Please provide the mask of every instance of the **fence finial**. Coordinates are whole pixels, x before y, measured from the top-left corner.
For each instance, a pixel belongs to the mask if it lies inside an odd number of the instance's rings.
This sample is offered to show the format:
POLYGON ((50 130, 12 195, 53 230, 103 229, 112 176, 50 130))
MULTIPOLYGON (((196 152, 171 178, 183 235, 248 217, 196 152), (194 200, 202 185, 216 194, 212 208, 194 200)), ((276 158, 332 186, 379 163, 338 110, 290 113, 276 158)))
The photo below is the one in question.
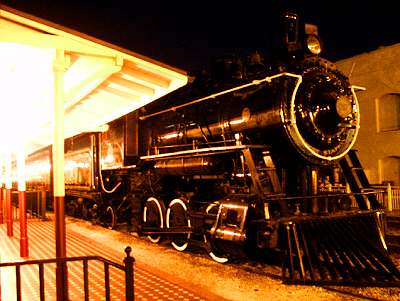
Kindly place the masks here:
POLYGON ((134 266, 133 268, 134 262, 134 258, 130 256, 132 249, 130 246, 127 246, 124 251, 125 251, 126 255, 127 255, 125 259, 123 260, 125 265, 125 288, 126 300, 129 301, 133 301, 134 299, 134 266))
POLYGON ((126 257, 131 257, 130 254, 132 250, 133 249, 129 246, 127 246, 124 251, 126 253, 126 257))

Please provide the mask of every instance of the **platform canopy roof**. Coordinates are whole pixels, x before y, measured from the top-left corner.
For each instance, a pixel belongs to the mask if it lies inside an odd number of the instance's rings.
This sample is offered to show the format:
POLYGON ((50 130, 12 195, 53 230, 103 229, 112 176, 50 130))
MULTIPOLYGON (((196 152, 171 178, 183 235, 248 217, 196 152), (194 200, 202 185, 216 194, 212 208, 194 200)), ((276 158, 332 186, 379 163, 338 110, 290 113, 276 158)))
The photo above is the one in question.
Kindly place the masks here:
POLYGON ((20 140, 21 136, 25 139, 28 153, 52 143, 53 127, 54 72, 56 52, 63 51, 65 60, 63 67, 65 71, 64 78, 65 137, 70 137, 82 132, 97 130, 103 125, 140 107, 186 84, 187 76, 185 72, 132 52, 38 18, 17 11, 0 4, 0 131, 1 147, 12 145, 13 141, 20 140))

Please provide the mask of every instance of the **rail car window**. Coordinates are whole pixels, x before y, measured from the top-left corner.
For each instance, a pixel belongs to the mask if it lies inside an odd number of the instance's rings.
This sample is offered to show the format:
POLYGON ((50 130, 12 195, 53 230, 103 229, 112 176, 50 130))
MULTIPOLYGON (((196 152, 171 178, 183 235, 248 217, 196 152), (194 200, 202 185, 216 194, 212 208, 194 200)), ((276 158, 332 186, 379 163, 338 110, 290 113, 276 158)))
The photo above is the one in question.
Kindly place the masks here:
POLYGON ((101 161, 102 169, 119 168, 123 166, 124 146, 124 119, 119 119, 109 124, 109 131, 102 133, 101 140, 101 161))
POLYGON ((382 132, 387 131, 400 130, 400 94, 396 93, 391 93, 385 95, 378 99, 377 103, 378 121, 378 131, 382 132))
POLYGON ((50 187, 50 160, 47 152, 46 154, 47 156, 43 155, 43 158, 37 159, 32 159, 28 158, 26 164, 26 184, 28 189, 38 189, 42 188, 47 189, 50 187))
POLYGON ((65 185, 84 186, 91 186, 93 182, 93 171, 91 167, 92 165, 92 157, 89 149, 88 149, 77 152, 71 153, 66 154, 65 159, 65 165, 64 169, 65 179, 65 185))

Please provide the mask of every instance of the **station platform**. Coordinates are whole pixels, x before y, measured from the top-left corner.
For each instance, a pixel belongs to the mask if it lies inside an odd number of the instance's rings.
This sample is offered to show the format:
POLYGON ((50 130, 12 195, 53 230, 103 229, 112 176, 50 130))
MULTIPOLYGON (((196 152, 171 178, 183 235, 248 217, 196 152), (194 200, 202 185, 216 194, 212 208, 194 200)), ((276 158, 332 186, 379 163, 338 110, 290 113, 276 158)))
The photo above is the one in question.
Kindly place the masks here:
MULTIPOLYGON (((193 286, 189 281, 179 279, 163 271, 155 271, 140 262, 140 258, 135 258, 134 275, 134 295, 136 300, 227 300, 222 297, 193 286)), ((6 224, 0 224, 0 263, 9 262, 42 259, 55 258, 55 245, 54 220, 42 221, 38 219, 28 219, 29 258, 19 258, 19 223, 14 221, 14 237, 8 237, 6 224)), ((126 255, 122 249, 120 253, 107 246, 107 241, 97 241, 83 235, 69 228, 67 223, 67 257, 95 255, 100 256, 120 264, 126 255)), ((34 301, 40 300, 39 289, 38 267, 32 266, 21 266, 21 277, 22 300, 34 301)), ((104 276, 103 263, 99 262, 89 262, 89 282, 90 300, 105 300, 104 276)), ((84 293, 82 263, 68 262, 68 291, 70 300, 84 300, 84 293)), ((15 290, 16 284, 15 267, 4 267, 0 269, 1 285, 1 301, 10 301, 17 300, 15 290)), ((125 300, 124 272, 116 269, 110 269, 110 280, 111 300, 125 300)), ((44 269, 45 289, 45 300, 56 300, 56 287, 55 264, 51 264, 54 266, 44 269)))

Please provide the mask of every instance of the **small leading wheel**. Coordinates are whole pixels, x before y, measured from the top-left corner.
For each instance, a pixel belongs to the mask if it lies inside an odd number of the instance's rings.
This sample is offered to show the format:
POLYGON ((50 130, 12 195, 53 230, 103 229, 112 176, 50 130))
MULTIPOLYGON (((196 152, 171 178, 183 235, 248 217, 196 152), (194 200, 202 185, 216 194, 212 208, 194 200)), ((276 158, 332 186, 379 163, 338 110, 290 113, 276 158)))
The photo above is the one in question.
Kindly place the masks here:
MULTIPOLYGON (((167 228, 182 227, 191 227, 190 219, 189 219, 187 211, 187 207, 185 203, 182 199, 177 198, 171 201, 167 210, 166 215, 166 224, 167 228)), ((187 247, 190 239, 191 233, 185 234, 173 234, 171 241, 172 246, 179 251, 184 251, 187 247)))
MULTIPOLYGON (((215 261, 219 263, 225 263, 229 260, 222 251, 219 251, 218 248, 213 241, 213 239, 209 233, 205 233, 203 236, 203 241, 206 247, 206 249, 210 257, 215 261)), ((206 209, 206 214, 210 216, 216 217, 218 213, 220 207, 220 203, 218 202, 214 202, 209 205, 206 209)), ((214 227, 215 225, 211 226, 214 227)))
MULTIPOLYGON (((159 229, 163 229, 164 227, 165 206, 163 202, 159 200, 154 197, 151 197, 147 199, 144 207, 143 212, 142 220, 145 227, 155 228, 159 229)), ((147 236, 149 240, 153 243, 159 243, 161 239, 161 236, 156 234, 151 234, 147 236)))
POLYGON ((206 246, 206 249, 210 257, 215 261, 219 263, 225 263, 229 261, 229 258, 227 257, 221 252, 217 249, 212 241, 209 234, 204 234, 203 237, 204 242, 206 246))
POLYGON ((114 229, 116 225, 116 218, 114 210, 111 206, 108 206, 106 209, 105 217, 104 222, 107 228, 110 229, 114 229))

